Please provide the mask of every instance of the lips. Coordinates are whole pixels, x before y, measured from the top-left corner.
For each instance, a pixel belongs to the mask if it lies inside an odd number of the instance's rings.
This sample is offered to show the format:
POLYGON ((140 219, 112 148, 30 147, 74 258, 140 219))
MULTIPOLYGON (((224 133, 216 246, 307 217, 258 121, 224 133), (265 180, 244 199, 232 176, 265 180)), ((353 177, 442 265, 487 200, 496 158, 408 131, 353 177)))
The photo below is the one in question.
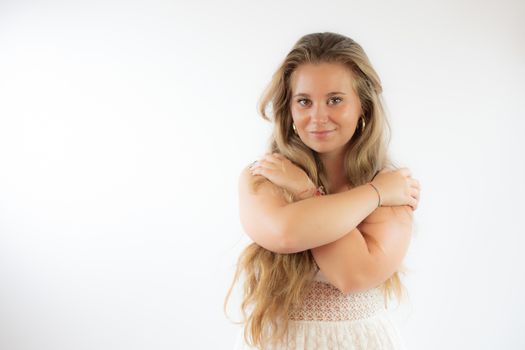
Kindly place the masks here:
POLYGON ((313 131, 309 133, 311 133, 311 137, 319 141, 323 140, 327 140, 331 138, 331 136, 335 129, 331 130, 321 131, 313 131))
POLYGON ((312 133, 324 133, 333 131, 336 129, 331 129, 333 130, 326 130, 312 131, 312 133))

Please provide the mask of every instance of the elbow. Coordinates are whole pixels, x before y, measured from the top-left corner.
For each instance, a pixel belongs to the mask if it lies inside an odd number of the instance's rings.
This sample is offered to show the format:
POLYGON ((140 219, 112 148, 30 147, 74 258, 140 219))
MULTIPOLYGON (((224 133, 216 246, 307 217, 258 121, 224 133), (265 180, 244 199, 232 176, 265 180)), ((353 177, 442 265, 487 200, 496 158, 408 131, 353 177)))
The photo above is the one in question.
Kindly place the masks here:
POLYGON ((295 237, 291 233, 291 231, 286 224, 286 220, 281 216, 281 220, 278 220, 279 224, 277 226, 276 231, 276 235, 278 238, 278 243, 276 249, 278 249, 277 253, 284 254, 289 254, 301 251, 297 249, 297 243, 295 237))
POLYGON ((263 248, 279 254, 290 254, 296 252, 295 248, 296 246, 289 234, 286 234, 287 231, 283 229, 282 225, 278 225, 278 227, 273 227, 271 236, 274 237, 271 241, 272 242, 263 248))
POLYGON ((279 251, 275 251, 278 253, 283 254, 289 254, 298 252, 296 248, 296 245, 290 236, 285 234, 286 233, 281 233, 279 236, 278 243, 276 249, 279 251))
POLYGON ((289 254, 294 252, 293 250, 293 246, 290 242, 288 238, 284 235, 280 233, 277 233, 273 235, 274 238, 267 242, 268 243, 262 247, 274 253, 281 254, 289 254))
POLYGON ((280 242, 281 242, 280 246, 283 254, 289 254, 301 252, 310 249, 305 246, 305 242, 300 240, 294 229, 290 229, 285 225, 281 225, 280 236, 280 242))

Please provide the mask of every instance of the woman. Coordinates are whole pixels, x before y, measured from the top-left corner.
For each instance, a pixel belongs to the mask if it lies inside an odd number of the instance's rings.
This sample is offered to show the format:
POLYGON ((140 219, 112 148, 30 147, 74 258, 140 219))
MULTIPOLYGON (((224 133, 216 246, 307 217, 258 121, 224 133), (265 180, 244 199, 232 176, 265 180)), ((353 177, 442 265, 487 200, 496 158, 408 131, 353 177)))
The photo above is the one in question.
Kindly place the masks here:
POLYGON ((245 273, 244 292, 241 308, 245 324, 236 349, 403 349, 402 341, 387 313, 386 300, 393 294, 400 298, 402 288, 398 273, 410 242, 413 212, 418 207, 420 186, 407 168, 395 168, 387 155, 387 134, 389 127, 382 105, 380 80, 360 45, 351 39, 335 33, 325 32, 306 35, 297 42, 276 72, 260 103, 259 109, 263 118, 273 122, 274 127, 269 149, 265 156, 243 169, 239 178, 240 220, 244 229, 253 241, 240 255, 232 285, 227 294, 224 307, 241 272, 245 273))

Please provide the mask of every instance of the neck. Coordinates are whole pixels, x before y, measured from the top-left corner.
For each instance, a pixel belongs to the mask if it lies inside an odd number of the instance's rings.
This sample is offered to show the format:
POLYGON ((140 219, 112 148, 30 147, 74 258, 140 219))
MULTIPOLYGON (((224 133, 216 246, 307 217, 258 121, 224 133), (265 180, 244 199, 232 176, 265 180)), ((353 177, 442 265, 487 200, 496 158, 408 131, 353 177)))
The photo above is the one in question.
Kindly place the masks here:
POLYGON ((344 161, 343 154, 331 154, 325 153, 327 154, 320 154, 320 157, 325 169, 328 179, 328 186, 327 190, 333 193, 343 191, 348 189, 347 185, 347 181, 344 172, 344 161))

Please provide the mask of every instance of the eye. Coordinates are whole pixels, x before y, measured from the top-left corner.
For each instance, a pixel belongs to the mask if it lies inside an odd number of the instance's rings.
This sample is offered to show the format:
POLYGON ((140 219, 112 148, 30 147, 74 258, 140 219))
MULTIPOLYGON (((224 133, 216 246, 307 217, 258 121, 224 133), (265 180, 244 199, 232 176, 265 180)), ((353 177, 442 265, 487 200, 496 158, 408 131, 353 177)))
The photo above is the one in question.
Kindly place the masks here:
POLYGON ((336 103, 339 103, 343 100, 339 97, 334 97, 329 100, 331 101, 337 100, 340 101, 336 103))
POLYGON ((298 99, 297 101, 301 106, 305 106, 306 105, 301 103, 304 101, 309 101, 306 99, 298 99))

